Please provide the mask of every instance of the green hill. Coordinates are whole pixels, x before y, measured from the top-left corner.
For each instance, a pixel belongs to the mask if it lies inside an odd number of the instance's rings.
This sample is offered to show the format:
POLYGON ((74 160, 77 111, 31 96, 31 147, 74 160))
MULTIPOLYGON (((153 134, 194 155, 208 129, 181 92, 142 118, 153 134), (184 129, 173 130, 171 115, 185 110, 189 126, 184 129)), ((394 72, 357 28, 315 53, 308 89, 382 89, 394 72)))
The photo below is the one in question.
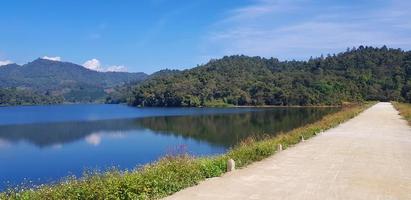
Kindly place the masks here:
POLYGON ((127 99, 129 104, 135 106, 199 106, 232 104, 237 105, 334 105, 346 101, 378 100, 383 101, 393 100, 404 101, 411 101, 411 52, 406 52, 400 49, 390 49, 386 47, 378 48, 360 46, 335 55, 323 56, 305 61, 280 61, 274 58, 268 58, 241 56, 231 56, 216 60, 213 60, 206 64, 195 68, 166 75, 162 75, 149 79, 141 84, 134 85, 128 89, 127 99))
MULTIPOLYGON (((99 72, 88 69, 82 66, 67 62, 54 61, 43 59, 38 59, 21 66, 14 64, 6 65, 0 67, 0 88, 7 89, 14 88, 14 92, 18 94, 22 93, 17 91, 28 91, 34 95, 55 97, 65 99, 62 101, 71 102, 94 102, 103 99, 112 88, 119 85, 130 82, 140 82, 148 76, 142 73, 108 72, 99 72)), ((0 102, 0 104, 8 104, 8 102, 0 102)))

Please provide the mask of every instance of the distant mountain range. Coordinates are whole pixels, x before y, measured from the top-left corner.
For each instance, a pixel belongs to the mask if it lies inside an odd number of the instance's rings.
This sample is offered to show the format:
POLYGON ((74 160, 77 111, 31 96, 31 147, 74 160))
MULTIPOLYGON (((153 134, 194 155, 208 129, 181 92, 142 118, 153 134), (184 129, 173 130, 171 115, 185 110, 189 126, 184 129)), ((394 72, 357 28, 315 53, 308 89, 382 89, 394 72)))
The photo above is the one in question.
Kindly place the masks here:
MULTIPOLYGON (((110 72, 100 72, 91 70, 79 65, 67 62, 54 61, 40 58, 21 66, 16 64, 11 64, 0 66, 0 89, 3 89, 3 94, 0 90, 0 104, 11 104, 3 101, 10 101, 10 98, 19 98, 21 91, 26 91, 43 97, 48 96, 54 98, 59 97, 65 102, 90 102, 103 101, 105 96, 115 87, 127 83, 138 83, 146 79, 148 75, 144 73, 110 72), (10 95, 10 91, 15 91, 15 95, 10 95)), ((22 103, 14 102, 13 104, 26 104, 22 103)))

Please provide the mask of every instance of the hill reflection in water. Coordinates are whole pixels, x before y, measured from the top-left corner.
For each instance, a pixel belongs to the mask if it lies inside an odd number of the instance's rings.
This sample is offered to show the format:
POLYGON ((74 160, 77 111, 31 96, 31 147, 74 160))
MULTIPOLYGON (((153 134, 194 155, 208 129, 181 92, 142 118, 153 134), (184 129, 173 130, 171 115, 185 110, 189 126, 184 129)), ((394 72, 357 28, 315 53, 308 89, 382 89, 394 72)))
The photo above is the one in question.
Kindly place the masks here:
POLYGON ((242 113, 226 114, 193 115, 185 116, 172 116, 150 117, 131 119, 122 119, 91 121, 67 122, 45 123, 18 125, 6 125, 0 126, 0 138, 3 142, 14 143, 21 141, 27 142, 41 148, 75 142, 79 140, 90 140, 91 136, 95 137, 96 133, 113 134, 138 134, 138 132, 148 129, 157 134, 180 136, 186 138, 191 138, 219 146, 229 147, 250 136, 274 135, 280 132, 284 132, 307 123, 317 120, 326 114, 334 111, 338 108, 274 108, 242 113))

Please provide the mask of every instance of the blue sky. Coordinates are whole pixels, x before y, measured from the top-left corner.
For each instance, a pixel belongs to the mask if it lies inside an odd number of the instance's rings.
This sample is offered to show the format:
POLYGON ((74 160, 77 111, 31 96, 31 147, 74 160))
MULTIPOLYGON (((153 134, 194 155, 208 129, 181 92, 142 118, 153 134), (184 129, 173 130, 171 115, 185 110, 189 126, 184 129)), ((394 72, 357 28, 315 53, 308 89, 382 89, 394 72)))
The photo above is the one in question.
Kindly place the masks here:
POLYGON ((0 20, 0 64, 11 62, 23 64, 40 57, 77 63, 92 69, 103 71, 127 70, 132 72, 141 71, 149 73, 165 68, 180 69, 190 68, 206 62, 210 59, 235 54, 243 54, 253 56, 276 57, 282 59, 306 59, 312 56, 343 51, 348 47, 363 45, 386 46, 411 50, 411 0, 347 0, 343 1, 309 0, 157 0, 75 0, 15 0, 5 0, 1 3, 0 20))

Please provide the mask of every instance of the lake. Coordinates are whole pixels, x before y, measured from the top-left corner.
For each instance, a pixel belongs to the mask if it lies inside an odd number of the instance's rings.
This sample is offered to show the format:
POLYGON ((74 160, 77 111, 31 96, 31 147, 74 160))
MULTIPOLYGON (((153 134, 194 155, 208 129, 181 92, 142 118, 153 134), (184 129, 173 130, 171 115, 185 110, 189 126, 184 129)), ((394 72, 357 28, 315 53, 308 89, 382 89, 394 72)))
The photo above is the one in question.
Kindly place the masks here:
POLYGON ((170 154, 188 153, 197 156, 214 155, 223 153, 244 139, 251 136, 257 137, 268 135, 274 135, 317 120, 328 113, 335 112, 339 108, 135 108, 122 105, 65 105, 0 107, 0 190, 19 184, 35 184, 48 183, 59 180, 70 175, 81 176, 84 171, 91 170, 106 170, 112 167, 116 167, 120 169, 131 169, 156 160, 165 155, 170 154))

